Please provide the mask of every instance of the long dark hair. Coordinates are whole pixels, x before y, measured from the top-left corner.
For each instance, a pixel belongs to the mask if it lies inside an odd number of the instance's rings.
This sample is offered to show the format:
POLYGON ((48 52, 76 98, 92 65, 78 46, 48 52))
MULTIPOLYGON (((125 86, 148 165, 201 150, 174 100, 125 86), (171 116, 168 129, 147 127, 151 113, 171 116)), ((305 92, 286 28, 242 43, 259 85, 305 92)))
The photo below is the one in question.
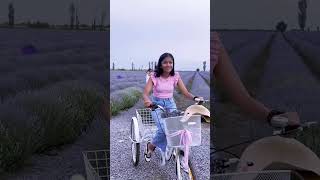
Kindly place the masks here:
POLYGON ((172 54, 168 53, 165 53, 161 55, 159 59, 156 67, 155 74, 156 77, 160 77, 163 73, 163 70, 161 66, 162 65, 162 61, 167 57, 170 57, 173 61, 173 67, 170 73, 171 76, 174 76, 175 75, 174 66, 174 58, 172 54))

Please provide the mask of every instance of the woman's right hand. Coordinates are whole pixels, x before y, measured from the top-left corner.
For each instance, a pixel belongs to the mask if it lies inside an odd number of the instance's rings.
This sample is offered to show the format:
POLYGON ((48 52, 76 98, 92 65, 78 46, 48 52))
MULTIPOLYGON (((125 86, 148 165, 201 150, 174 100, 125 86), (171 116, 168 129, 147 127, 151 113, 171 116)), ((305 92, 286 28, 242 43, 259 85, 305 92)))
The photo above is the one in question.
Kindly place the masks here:
POLYGON ((152 102, 150 101, 145 101, 144 104, 145 107, 149 108, 152 104, 152 102))

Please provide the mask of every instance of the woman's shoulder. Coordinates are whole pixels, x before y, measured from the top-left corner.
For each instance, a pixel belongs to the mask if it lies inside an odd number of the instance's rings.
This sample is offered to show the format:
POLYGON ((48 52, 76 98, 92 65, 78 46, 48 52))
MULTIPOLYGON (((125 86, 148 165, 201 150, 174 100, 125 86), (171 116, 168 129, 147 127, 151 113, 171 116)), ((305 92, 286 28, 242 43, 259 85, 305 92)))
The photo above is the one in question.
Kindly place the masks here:
POLYGON ((150 77, 154 85, 158 84, 157 83, 157 79, 159 78, 156 78, 155 72, 151 72, 150 75, 150 77))
POLYGON ((175 71, 175 75, 173 77, 174 85, 177 85, 178 82, 181 77, 180 76, 179 72, 175 71))
POLYGON ((173 75, 174 79, 179 79, 180 77, 180 73, 176 71, 175 70, 174 77, 173 75))

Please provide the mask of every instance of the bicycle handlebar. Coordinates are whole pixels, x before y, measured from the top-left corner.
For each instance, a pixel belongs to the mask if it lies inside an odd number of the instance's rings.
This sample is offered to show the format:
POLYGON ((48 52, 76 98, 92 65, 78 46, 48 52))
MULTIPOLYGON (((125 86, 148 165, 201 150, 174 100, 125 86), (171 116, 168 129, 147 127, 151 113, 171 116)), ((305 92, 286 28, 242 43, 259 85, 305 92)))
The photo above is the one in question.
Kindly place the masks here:
POLYGON ((148 107, 151 108, 152 112, 153 111, 158 108, 160 108, 164 113, 165 111, 164 107, 161 106, 156 104, 152 104, 148 107))
POLYGON ((202 105, 204 103, 211 101, 209 100, 205 100, 200 98, 196 98, 193 100, 197 103, 195 104, 202 105))
MULTIPOLYGON (((205 100, 201 98, 196 97, 195 99, 194 97, 194 101, 195 101, 197 105, 201 105, 205 103, 210 102, 210 100, 205 100)), ((152 103, 149 107, 150 109, 154 111, 155 109, 160 108, 161 110, 165 112, 165 108, 159 105, 155 104, 152 103)))
POLYGON ((286 117, 284 117, 280 115, 277 115, 273 117, 270 122, 271 126, 275 128, 283 128, 287 126, 288 126, 288 121, 290 120, 286 117))
POLYGON ((298 125, 289 125, 284 127, 279 130, 274 130, 273 135, 285 135, 298 131, 303 131, 304 128, 308 128, 310 127, 318 124, 318 122, 312 121, 310 122, 306 122, 302 124, 298 125))

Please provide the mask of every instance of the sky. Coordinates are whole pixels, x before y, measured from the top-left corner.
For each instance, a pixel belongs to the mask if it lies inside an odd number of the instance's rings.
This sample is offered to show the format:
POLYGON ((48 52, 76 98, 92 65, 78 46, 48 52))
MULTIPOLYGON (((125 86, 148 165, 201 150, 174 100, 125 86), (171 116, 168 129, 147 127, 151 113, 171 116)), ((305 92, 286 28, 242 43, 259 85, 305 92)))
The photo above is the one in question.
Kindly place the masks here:
MULTIPOLYGON (((211 28, 220 29, 226 28, 227 29, 275 29, 276 23, 283 19, 288 25, 287 29, 299 28, 297 15, 298 13, 298 0, 212 0, 211 3, 211 28)), ((310 27, 311 30, 315 30, 320 24, 319 18, 320 16, 320 0, 307 0, 308 5, 307 10, 307 18, 306 27, 310 27)))
POLYGON ((100 21, 102 12, 105 11, 107 15, 105 20, 105 24, 109 24, 109 20, 108 16, 109 12, 109 0, 47 0, 0 0, 0 23, 7 22, 8 20, 8 6, 9 2, 13 2, 15 10, 15 17, 17 23, 21 22, 34 21, 48 22, 50 24, 69 24, 70 21, 68 8, 72 1, 76 4, 78 4, 79 10, 79 16, 80 24, 92 24, 95 15, 100 23, 100 21))
POLYGON ((207 71, 210 66, 209 62, 210 50, 210 0, 174 0, 160 0, 156 1, 152 0, 110 0, 110 65, 115 62, 115 68, 122 68, 131 69, 131 63, 134 62, 136 68, 148 68, 148 61, 158 61, 160 55, 166 52, 172 53, 175 59, 175 69, 180 70, 194 70, 198 68, 202 69, 203 65, 203 61, 207 61, 207 71))

